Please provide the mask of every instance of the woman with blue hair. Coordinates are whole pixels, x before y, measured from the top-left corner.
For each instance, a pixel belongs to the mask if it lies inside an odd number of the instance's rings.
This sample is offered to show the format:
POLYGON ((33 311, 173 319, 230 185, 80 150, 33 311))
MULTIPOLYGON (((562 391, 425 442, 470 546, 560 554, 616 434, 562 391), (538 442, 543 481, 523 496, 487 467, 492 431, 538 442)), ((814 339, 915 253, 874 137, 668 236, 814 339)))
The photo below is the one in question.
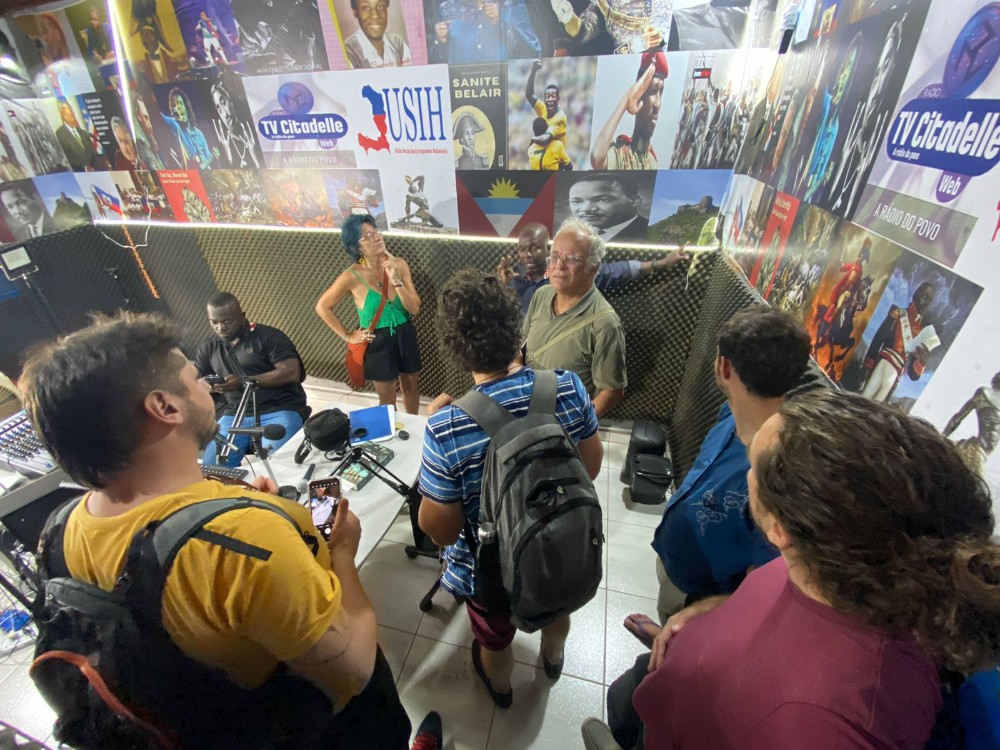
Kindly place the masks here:
POLYGON ((410 319, 420 311, 421 300, 414 286, 410 270, 405 260, 394 256, 389 252, 373 217, 367 214, 351 214, 343 224, 341 238, 346 254, 354 261, 320 297, 315 307, 316 312, 331 329, 347 343, 369 342, 364 358, 364 376, 374 383, 381 404, 396 404, 396 380, 398 379, 405 412, 416 414, 419 408, 419 372, 421 365, 415 329, 410 319), (350 331, 334 313, 334 309, 350 293, 358 311, 359 327, 350 331), (368 330, 382 302, 383 293, 387 299, 371 334, 368 330))

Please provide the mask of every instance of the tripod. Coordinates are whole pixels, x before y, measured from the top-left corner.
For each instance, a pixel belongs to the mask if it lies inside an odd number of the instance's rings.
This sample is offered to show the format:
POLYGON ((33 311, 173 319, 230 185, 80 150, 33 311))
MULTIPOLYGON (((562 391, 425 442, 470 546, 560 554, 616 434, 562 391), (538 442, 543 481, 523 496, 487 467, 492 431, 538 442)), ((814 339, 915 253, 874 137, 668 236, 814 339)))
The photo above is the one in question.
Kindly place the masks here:
MULTIPOLYGON (((249 406, 251 410, 254 426, 259 428, 260 420, 257 403, 257 393, 258 384, 252 380, 245 380, 244 389, 234 415, 232 426, 241 427, 249 406)), ((277 480, 268 460, 270 453, 269 449, 263 444, 261 435, 253 434, 249 436, 254 453, 261 462, 271 480, 278 484, 277 480)), ((228 438, 223 441, 220 436, 216 441, 221 448, 218 453, 219 463, 223 465, 238 447, 228 438)), ((280 486, 280 493, 283 497, 294 500, 298 494, 294 487, 288 486, 280 486)))

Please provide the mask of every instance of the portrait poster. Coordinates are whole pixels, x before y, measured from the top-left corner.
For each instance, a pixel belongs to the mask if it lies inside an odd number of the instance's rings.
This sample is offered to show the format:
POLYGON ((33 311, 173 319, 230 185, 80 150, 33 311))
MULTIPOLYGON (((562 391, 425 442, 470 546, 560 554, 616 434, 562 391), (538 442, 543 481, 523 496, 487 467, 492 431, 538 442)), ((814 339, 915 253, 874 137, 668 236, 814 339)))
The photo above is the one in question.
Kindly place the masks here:
POLYGON ((280 226, 314 228, 332 228, 336 225, 328 198, 323 172, 315 169, 264 169, 257 174, 274 218, 274 223, 280 226))
POLYGON ((556 182, 554 174, 537 171, 515 171, 469 172, 456 173, 461 234, 480 236, 515 237, 527 223, 541 223, 553 232, 553 214, 556 182))
POLYGON ((179 222, 202 223, 214 223, 216 218, 198 170, 161 170, 158 175, 161 186, 175 218, 179 222))
POLYGON ((930 0, 910 0, 855 24, 839 26, 830 39, 832 64, 824 68, 825 89, 816 101, 805 125, 806 132, 814 135, 803 142, 805 148, 798 154, 805 166, 799 182, 791 192, 803 200, 849 219, 853 217, 875 157, 890 125, 891 114, 907 71, 930 0))
POLYGON ((208 111, 219 152, 215 161, 218 167, 233 169, 261 169, 264 164, 243 83, 244 78, 231 68, 225 68, 218 71, 208 87, 208 111))
POLYGON ((55 226, 55 231, 64 231, 78 225, 92 223, 93 215, 72 172, 64 172, 33 178, 36 188, 55 226))
POLYGON ((620 243, 645 243, 656 173, 651 171, 619 171, 582 173, 564 172, 557 175, 554 220, 556 228, 571 215, 595 228, 605 241, 620 243))
POLYGON ((757 260, 751 271, 749 279, 764 299, 769 300, 777 277, 780 287, 782 280, 776 276, 778 267, 783 257, 799 206, 799 201, 793 197, 782 193, 776 193, 762 237, 757 260))
POLYGON ((388 229, 385 203, 378 171, 373 169, 363 170, 359 169, 353 170, 343 169, 341 170, 323 170, 323 174, 327 195, 334 212, 334 223, 338 228, 352 214, 366 214, 373 217, 379 229, 384 231, 388 229))
POLYGON ((156 85, 152 87, 163 126, 169 134, 161 143, 161 154, 169 168, 207 170, 220 166, 220 147, 212 119, 216 113, 211 98, 209 82, 200 79, 156 85))
POLYGON ((55 232, 57 229, 32 179, 23 179, 0 185, 0 218, 6 226, 11 241, 23 241, 55 232))
POLYGON ((756 261, 761 239, 770 214, 776 191, 763 183, 743 175, 733 175, 722 208, 722 248, 730 254, 744 273, 749 278, 756 261))
POLYGON ((111 172, 80 172, 75 174, 75 178, 87 207, 95 222, 100 220, 115 221, 124 221, 127 217, 123 200, 111 172))
POLYGON ((728 170, 694 170, 686 171, 662 170, 657 172, 652 201, 646 238, 651 243, 669 245, 714 245, 716 228, 722 202, 732 175, 728 170))
POLYGON ((119 73, 117 65, 117 53, 107 3, 100 0, 84 0, 67 6, 65 12, 68 23, 78 44, 96 90, 116 90, 119 73))
POLYGON ((970 240, 974 234, 988 239, 998 216, 996 186, 1000 156, 993 137, 1000 131, 1000 46, 994 42, 1000 23, 1000 13, 995 4, 979 0, 961 8, 938 2, 931 7, 882 149, 877 152, 868 185, 854 220, 948 267, 956 267, 965 249, 977 247, 970 240), (990 225, 989 233, 980 235, 975 226, 979 220, 990 225))
POLYGON ((467 0, 424 0, 424 12, 427 62, 431 64, 479 64, 505 61, 509 59, 536 58, 543 56, 543 42, 538 33, 538 6, 544 5, 530 0, 506 0, 502 2, 471 2, 467 0))
POLYGON ((889 280, 903 248, 842 219, 835 218, 828 261, 803 321, 813 343, 813 357, 835 383, 841 383, 846 368, 889 280))
MULTIPOLYGON (((3 101, 0 116, 10 142, 9 147, 18 157, 18 163, 26 176, 47 174, 70 170, 69 163, 55 135, 55 129, 61 121, 56 100, 50 98, 3 101)), ((6 142, 3 148, 8 149, 6 142)))
POLYGON ((138 170, 134 172, 124 171, 114 171, 110 174, 122 198, 126 216, 129 220, 140 221, 156 220, 161 221, 171 221, 174 217, 158 176, 158 172, 138 170))
POLYGON ((12 16, 11 20, 37 49, 39 68, 30 72, 34 75, 44 74, 53 95, 64 97, 94 91, 95 87, 71 26, 64 10, 54 9, 45 12, 35 13, 22 13, 12 16))
POLYGON ((349 68, 366 68, 399 67, 411 65, 423 65, 427 63, 423 12, 420 2, 392 2, 388 0, 333 0, 334 18, 338 39, 349 68))
POLYGON ((670 163, 671 169, 732 169, 745 139, 752 110, 769 80, 771 54, 764 49, 690 54, 676 124, 676 133, 670 163))
POLYGON ((654 54, 604 56, 597 60, 597 75, 593 110, 588 169, 668 169, 678 122, 675 113, 679 110, 689 55, 682 53, 668 54, 662 51, 654 54))
POLYGON ((76 97, 81 115, 81 125, 90 135, 100 168, 105 169, 124 169, 149 168, 145 163, 140 163, 133 138, 121 107, 121 100, 115 92, 103 91, 76 97))
POLYGON ((328 70, 328 58, 317 0, 285 0, 281 3, 270 0, 232 0, 232 10, 240 43, 240 49, 247 74, 252 76, 303 73, 328 70))
POLYGON ((915 253, 905 251, 898 260, 886 287, 874 310, 844 377, 844 385, 876 400, 897 405, 909 412, 924 390, 966 322, 982 291, 981 287, 915 253))
POLYGON ((507 169, 507 68, 502 63, 450 66, 452 131, 456 171, 484 169, 507 169))
POLYGON ((775 272, 775 282, 772 286, 768 301, 771 306, 784 311, 801 321, 804 317, 829 260, 831 248, 834 243, 834 235, 841 220, 828 212, 808 204, 800 204, 794 223, 775 272))
POLYGON ((17 25, 11 25, 7 19, 0 17, 0 54, 6 60, 4 74, 0 79, 0 99, 19 99, 35 97, 36 95, 51 96, 53 92, 44 74, 39 72, 42 68, 38 54, 38 49, 34 43, 28 39, 17 25), (41 84, 40 91, 36 91, 32 84, 38 74, 42 77, 38 79, 41 84))
POLYGON ((189 58, 185 40, 181 32, 172 0, 158 0, 154 3, 136 3, 131 0, 113 0, 118 26, 119 38, 125 49, 124 53, 134 72, 141 74, 147 84, 164 84, 183 78, 189 70, 189 58))
POLYGON ((174 0, 174 4, 177 22, 184 41, 190 67, 197 75, 209 75, 214 69, 240 63, 242 58, 239 41, 240 37, 230 3, 226 0, 174 0))
POLYGON ((202 180, 217 222, 221 224, 261 225, 274 224, 274 218, 264 190, 259 180, 257 170, 225 169, 214 169, 201 174, 202 180))
POLYGON ((508 63, 508 162, 511 169, 556 169, 553 152, 564 152, 573 169, 580 170, 590 169, 590 146, 597 58, 556 58, 539 61, 513 60, 508 63))

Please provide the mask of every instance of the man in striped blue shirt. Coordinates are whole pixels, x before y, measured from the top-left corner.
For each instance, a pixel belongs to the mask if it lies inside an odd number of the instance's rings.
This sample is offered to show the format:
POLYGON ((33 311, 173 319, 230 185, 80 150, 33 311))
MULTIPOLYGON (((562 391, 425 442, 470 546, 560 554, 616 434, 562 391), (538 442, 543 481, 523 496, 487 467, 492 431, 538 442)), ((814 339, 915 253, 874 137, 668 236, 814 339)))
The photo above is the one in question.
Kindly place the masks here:
MULTIPOLYGON (((445 551, 444 587, 453 594, 465 597, 473 634, 473 666, 497 705, 505 709, 512 701, 510 678, 513 662, 510 645, 516 632, 507 612, 489 612, 476 599, 473 557, 462 532, 467 518, 477 528, 484 461, 490 439, 468 414, 451 405, 452 397, 443 393, 429 407, 430 416, 424 438, 420 486, 422 498, 418 525, 445 551)), ((514 293, 497 278, 469 268, 456 274, 445 286, 438 303, 438 326, 446 349, 462 367, 471 372, 477 390, 498 402, 517 418, 527 414, 536 373, 518 362, 520 306, 514 293)), ((593 479, 598 474, 603 456, 594 406, 578 375, 558 369, 556 415, 577 446, 586 469, 593 479)), ((568 616, 542 629, 542 656, 547 676, 554 679, 560 675, 563 662, 563 647, 570 627, 568 616)))

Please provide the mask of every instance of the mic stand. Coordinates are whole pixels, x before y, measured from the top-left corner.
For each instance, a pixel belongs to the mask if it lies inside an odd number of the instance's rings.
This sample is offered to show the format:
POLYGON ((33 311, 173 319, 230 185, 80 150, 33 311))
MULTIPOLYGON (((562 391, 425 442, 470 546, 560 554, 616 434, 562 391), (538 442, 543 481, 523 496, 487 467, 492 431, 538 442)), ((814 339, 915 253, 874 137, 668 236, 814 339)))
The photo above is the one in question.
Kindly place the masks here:
MULTIPOLYGON (((234 415, 232 424, 236 427, 241 427, 248 405, 252 407, 252 413, 254 420, 254 426, 259 426, 259 416, 257 408, 256 390, 258 386, 255 380, 246 380, 244 384, 244 389, 234 415)), ((225 462, 233 451, 233 447, 230 441, 223 445, 218 454, 220 464, 225 465, 225 462)), ((256 442, 254 442, 255 451, 258 446, 256 442)))
POLYGON ((410 486, 388 469, 361 446, 356 446, 351 449, 334 469, 331 475, 338 476, 352 463, 359 463, 370 470, 374 476, 405 498, 409 498, 411 491, 410 486), (387 478, 378 472, 375 467, 392 478, 387 478))

